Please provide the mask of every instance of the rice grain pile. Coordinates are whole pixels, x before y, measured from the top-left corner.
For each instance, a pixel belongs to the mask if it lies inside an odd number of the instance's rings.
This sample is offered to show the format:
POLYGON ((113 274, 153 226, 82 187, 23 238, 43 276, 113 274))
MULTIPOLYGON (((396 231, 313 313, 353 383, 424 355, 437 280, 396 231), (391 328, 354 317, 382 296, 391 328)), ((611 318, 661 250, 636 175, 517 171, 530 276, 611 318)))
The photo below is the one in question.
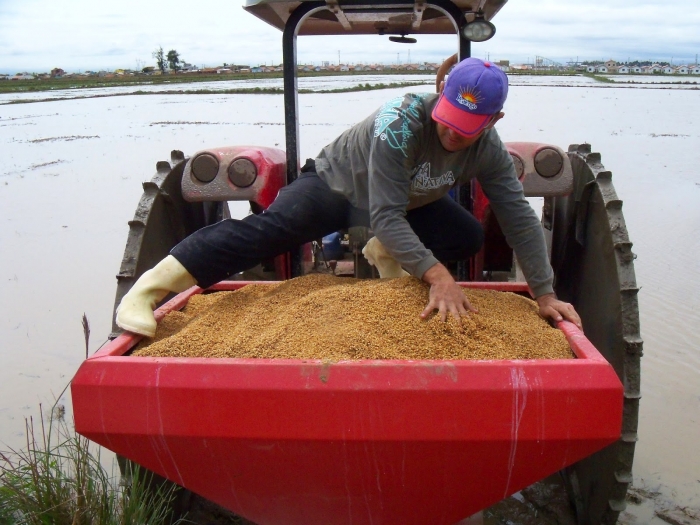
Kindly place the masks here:
POLYGON ((159 325, 154 339, 145 339, 133 353, 138 356, 174 357, 323 359, 332 361, 369 359, 438 360, 481 359, 549 359, 574 357, 563 334, 539 317, 537 303, 513 293, 466 289, 469 300, 480 312, 464 315, 459 322, 450 316, 443 323, 436 314, 423 321, 419 316, 428 302, 429 286, 416 278, 360 280, 313 274, 280 283, 248 286, 234 292, 220 292, 192 297, 184 311, 169 313, 159 325))

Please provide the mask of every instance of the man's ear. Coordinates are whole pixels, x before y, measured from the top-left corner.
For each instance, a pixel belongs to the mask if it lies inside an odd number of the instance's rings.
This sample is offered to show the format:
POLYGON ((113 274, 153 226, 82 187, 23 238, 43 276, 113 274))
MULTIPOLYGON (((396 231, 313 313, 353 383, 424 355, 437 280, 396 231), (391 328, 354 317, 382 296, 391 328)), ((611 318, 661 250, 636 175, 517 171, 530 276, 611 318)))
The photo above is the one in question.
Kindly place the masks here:
POLYGON ((504 117, 505 113, 502 111, 495 115, 494 116, 489 124, 486 128, 487 129, 494 127, 497 122, 504 117))
POLYGON ((439 95, 442 95, 443 92, 445 87, 445 82, 443 79, 440 83, 439 90, 439 95))

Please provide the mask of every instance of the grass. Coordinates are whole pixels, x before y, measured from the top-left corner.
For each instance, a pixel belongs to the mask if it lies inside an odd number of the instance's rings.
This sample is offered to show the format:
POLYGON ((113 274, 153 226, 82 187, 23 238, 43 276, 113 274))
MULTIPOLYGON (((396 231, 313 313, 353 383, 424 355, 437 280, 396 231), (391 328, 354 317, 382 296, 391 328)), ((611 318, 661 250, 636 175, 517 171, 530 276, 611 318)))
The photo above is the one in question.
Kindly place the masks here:
POLYGON ((596 73, 585 73, 584 75, 602 83, 616 83, 616 81, 607 77, 595 74, 596 73))
MULTIPOLYGON (((100 447, 74 431, 65 420, 65 407, 56 403, 51 408, 50 417, 46 418, 41 406, 39 407, 40 425, 36 428, 33 417, 25 420, 26 449, 0 452, 0 525, 153 525, 190 523, 183 519, 172 520, 172 505, 179 489, 176 485, 161 483, 153 479, 153 474, 130 462, 124 476, 106 471, 101 462, 100 447)), ((83 313, 82 324, 85 340, 85 353, 88 358, 90 327, 87 317, 83 313)), ((59 400, 68 387, 67 385, 58 397, 59 400)))
MULTIPOLYGON (((220 90, 205 89, 187 90, 169 90, 147 91, 139 90, 131 92, 116 93, 92 95, 88 94, 83 94, 70 97, 54 97, 31 99, 17 99, 2 103, 0 105, 61 101, 78 99, 101 98, 137 95, 224 95, 251 94, 284 94, 283 88, 265 88, 256 87, 252 88, 239 88, 220 90)), ((372 85, 368 83, 350 87, 322 90, 298 89, 299 94, 342 93, 406 87, 425 86, 427 82, 402 82, 388 84, 380 83, 372 85)))
POLYGON ((159 525, 170 521, 170 504, 176 495, 173 489, 156 488, 148 473, 141 471, 137 466, 120 482, 118 477, 107 472, 101 463, 99 448, 70 428, 54 405, 51 418, 46 422, 40 406, 41 424, 36 428, 33 418, 26 420, 26 449, 0 453, 0 525, 159 525))
MULTIPOLYGON (((85 89, 121 86, 156 85, 167 87, 174 84, 195 84, 205 82, 224 82, 232 80, 252 80, 282 78, 283 76, 281 72, 269 73, 232 74, 220 75, 199 75, 185 74, 154 76, 144 75, 111 77, 111 78, 92 77, 82 78, 56 78, 25 80, 8 80, 0 82, 0 93, 34 92, 71 89, 85 89)), ((364 71, 360 72, 298 72, 298 78, 310 77, 335 76, 348 77, 374 75, 378 76, 393 75, 423 75, 431 73, 424 71, 379 71, 371 72, 364 71)))

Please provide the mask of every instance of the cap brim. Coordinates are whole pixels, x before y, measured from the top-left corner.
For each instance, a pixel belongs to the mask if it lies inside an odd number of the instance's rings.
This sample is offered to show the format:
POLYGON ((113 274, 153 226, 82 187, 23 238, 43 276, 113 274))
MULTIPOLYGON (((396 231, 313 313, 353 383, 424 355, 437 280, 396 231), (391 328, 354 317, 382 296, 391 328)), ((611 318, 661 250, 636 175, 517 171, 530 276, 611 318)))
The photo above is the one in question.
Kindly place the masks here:
POLYGON ((452 129, 463 136, 470 138, 479 134, 488 124, 493 115, 481 115, 467 112, 463 109, 455 107, 448 99, 441 95, 431 114, 434 120, 452 129))

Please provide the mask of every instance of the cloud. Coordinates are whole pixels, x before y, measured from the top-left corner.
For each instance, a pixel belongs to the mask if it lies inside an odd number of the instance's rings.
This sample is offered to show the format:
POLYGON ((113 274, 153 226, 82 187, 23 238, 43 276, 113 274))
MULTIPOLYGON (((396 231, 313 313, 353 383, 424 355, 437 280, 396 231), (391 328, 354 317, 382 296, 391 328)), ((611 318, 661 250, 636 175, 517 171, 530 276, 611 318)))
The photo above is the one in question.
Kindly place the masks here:
MULTIPOLYGON (((160 46, 165 50, 176 49, 186 61, 199 65, 217 65, 223 63, 276 64, 282 61, 282 33, 242 9, 243 0, 198 0, 195 6, 183 0, 122 0, 118 2, 96 2, 92 0, 24 0, 13 2, 0 2, 0 67, 11 71, 23 69, 39 71, 58 66, 68 70, 134 67, 137 61, 151 64, 153 50, 160 46)), ((472 55, 521 62, 543 56, 560 62, 575 59, 648 59, 692 61, 700 50, 700 11, 695 0, 667 0, 661 7, 657 0, 609 0, 602 5, 576 0, 540 0, 533 2, 510 0, 494 19, 498 31, 491 41, 472 45, 472 55)), ((317 64, 325 61, 337 63, 339 50, 341 62, 359 63, 408 61, 409 50, 412 62, 438 62, 457 49, 457 36, 418 35, 418 44, 411 46, 389 43, 386 37, 299 37, 298 42, 298 61, 317 64)))
POLYGON ((533 10, 530 3, 513 2, 505 7, 495 20, 498 30, 492 46, 502 53, 511 50, 513 56, 536 55, 564 58, 575 56, 596 59, 603 57, 621 59, 626 59, 630 53, 639 56, 631 58, 665 57, 669 60, 670 56, 692 58, 700 46, 699 32, 700 16, 696 0, 674 0, 666 3, 662 12, 658 3, 647 0, 636 1, 632 7, 628 1, 612 0, 602 5, 566 0, 541 0, 537 5, 537 10, 533 10))

